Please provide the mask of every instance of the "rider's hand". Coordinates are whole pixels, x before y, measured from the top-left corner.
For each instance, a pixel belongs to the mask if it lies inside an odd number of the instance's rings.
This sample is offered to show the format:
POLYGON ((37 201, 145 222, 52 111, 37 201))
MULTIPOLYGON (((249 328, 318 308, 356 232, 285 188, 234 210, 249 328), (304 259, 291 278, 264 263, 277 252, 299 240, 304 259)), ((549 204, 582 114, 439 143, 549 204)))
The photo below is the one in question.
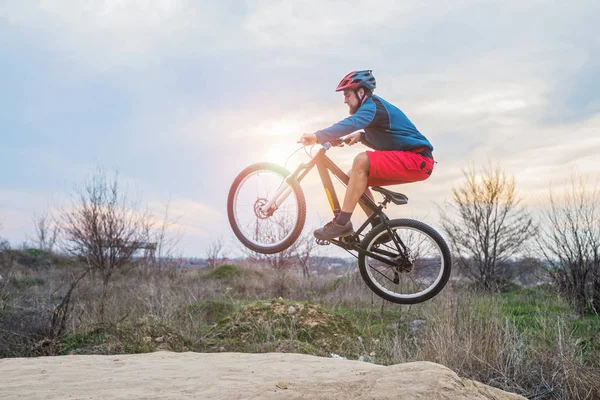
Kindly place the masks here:
POLYGON ((317 136, 313 133, 304 133, 298 142, 299 143, 301 143, 306 146, 309 145, 311 145, 317 143, 317 136))
POLYGON ((361 137, 361 133, 362 132, 358 131, 348 135, 344 138, 344 142, 348 145, 353 145, 359 142, 360 142, 361 137))

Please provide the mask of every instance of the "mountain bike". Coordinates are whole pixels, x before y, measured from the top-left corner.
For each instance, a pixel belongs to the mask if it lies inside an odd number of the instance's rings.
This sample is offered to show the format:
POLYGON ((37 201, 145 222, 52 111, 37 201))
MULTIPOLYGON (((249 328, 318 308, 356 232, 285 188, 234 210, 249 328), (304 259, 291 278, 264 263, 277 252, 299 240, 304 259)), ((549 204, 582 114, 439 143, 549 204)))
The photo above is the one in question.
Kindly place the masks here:
MULTIPOLYGON (((445 240, 436 230, 422 222, 412 219, 389 219, 384 212, 388 204, 403 205, 408 203, 407 195, 373 185, 372 190, 383 195, 383 201, 376 203, 364 192, 358 203, 371 213, 362 225, 350 236, 329 240, 316 240, 319 245, 335 245, 347 251, 358 259, 358 265, 362 278, 371 290, 383 299, 400 304, 413 304, 429 300, 441 291, 449 279, 451 268, 451 255, 445 240)), ((306 200, 300 184, 309 172, 316 166, 334 216, 340 211, 341 207, 334 188, 330 173, 347 186, 349 178, 325 153, 332 148, 344 146, 344 141, 339 139, 328 143, 324 143, 317 153, 308 163, 302 164, 292 173, 277 164, 267 163, 257 163, 242 170, 233 181, 228 196, 227 209, 229 222, 236 237, 250 250, 264 254, 272 254, 280 252, 291 246, 301 234, 306 220, 306 200)))

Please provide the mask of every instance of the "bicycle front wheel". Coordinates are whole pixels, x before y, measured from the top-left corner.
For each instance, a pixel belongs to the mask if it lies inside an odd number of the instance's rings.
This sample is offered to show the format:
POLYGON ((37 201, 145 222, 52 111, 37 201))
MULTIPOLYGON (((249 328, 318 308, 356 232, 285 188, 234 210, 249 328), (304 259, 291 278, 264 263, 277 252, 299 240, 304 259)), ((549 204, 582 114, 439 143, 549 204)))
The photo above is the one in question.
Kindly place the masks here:
POLYGON ((439 233, 429 226, 419 221, 408 219, 395 219, 388 222, 393 233, 391 238, 384 224, 379 224, 366 235, 361 243, 362 248, 396 264, 392 266, 363 253, 359 255, 359 268, 363 279, 369 287, 379 296, 389 301, 400 304, 416 304, 430 299, 440 292, 446 284, 450 276, 451 266, 451 258, 450 251, 446 243, 439 233))
POLYGON ((253 251, 264 254, 271 254, 281 252, 293 244, 301 234, 306 218, 306 205, 303 192, 298 183, 292 183, 289 187, 290 193, 278 207, 267 211, 263 207, 284 185, 288 185, 285 180, 290 173, 286 169, 275 164, 267 163, 259 163, 250 166, 243 170, 235 179, 229 191, 227 208, 229 221, 235 235, 246 247, 253 251))

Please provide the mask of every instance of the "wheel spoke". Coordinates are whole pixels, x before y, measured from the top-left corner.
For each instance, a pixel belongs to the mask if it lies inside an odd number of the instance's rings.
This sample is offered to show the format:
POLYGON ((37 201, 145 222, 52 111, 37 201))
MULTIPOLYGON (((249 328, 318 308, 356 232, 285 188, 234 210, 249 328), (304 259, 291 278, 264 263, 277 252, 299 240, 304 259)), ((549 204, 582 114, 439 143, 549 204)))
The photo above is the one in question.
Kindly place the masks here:
MULTIPOLYGON (((393 283, 393 280, 387 277, 387 275, 383 273, 378 269, 374 267, 370 264, 369 263, 369 267, 376 272, 381 275, 386 279, 393 283)), ((389 266, 388 269, 391 269, 389 266)))
MULTIPOLYGON (((363 277, 375 292, 386 299, 400 303, 410 304, 418 302, 430 297, 439 291, 447 281, 450 265, 446 265, 445 257, 441 246, 437 243, 444 240, 433 237, 438 233, 431 234, 421 227, 427 225, 411 220, 396 220, 389 222, 393 240, 386 243, 378 243, 378 239, 384 240, 389 237, 389 233, 385 227, 377 228, 366 236, 362 243, 366 250, 384 257, 397 264, 397 267, 390 267, 381 262, 363 254, 359 257, 363 277)), ((443 242, 444 249, 448 252, 447 247, 443 242)))
POLYGON ((266 251, 270 249, 277 249, 283 246, 289 246, 300 232, 297 227, 303 227, 305 216, 305 205, 303 196, 299 197, 302 192, 297 186, 278 209, 265 210, 264 206, 269 202, 285 182, 288 173, 278 172, 286 170, 271 164, 257 164, 255 170, 253 165, 240 174, 232 186, 228 200, 228 207, 229 219, 236 235, 246 246, 256 251, 266 251))

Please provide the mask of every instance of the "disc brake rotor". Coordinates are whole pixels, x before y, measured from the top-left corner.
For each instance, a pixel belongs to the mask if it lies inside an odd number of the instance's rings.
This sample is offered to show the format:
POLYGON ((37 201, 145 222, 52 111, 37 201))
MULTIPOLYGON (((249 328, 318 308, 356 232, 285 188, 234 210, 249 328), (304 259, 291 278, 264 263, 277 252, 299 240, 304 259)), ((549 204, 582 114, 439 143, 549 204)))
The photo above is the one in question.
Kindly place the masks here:
POLYGON ((274 209, 273 211, 273 207, 266 212, 263 211, 263 206, 267 204, 268 203, 268 199, 264 198, 258 198, 254 204, 254 212, 258 219, 266 219, 273 215, 274 209))

